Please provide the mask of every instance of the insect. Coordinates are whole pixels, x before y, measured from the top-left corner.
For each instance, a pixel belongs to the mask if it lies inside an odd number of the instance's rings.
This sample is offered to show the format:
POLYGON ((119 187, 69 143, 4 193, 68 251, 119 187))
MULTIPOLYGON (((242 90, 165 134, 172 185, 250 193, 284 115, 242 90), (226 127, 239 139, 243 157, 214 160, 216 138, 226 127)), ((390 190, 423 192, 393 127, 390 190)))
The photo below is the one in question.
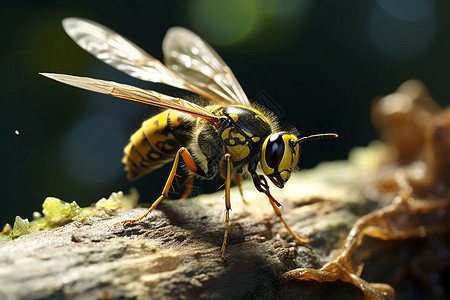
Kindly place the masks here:
MULTIPOLYGON (((260 164, 263 172, 277 188, 283 188, 298 162, 302 142, 309 140, 338 137, 333 133, 319 134, 302 137, 294 130, 281 130, 275 116, 268 111, 250 102, 230 69, 212 48, 192 31, 179 27, 174 27, 168 30, 163 42, 165 65, 148 54, 134 44, 112 30, 92 21, 78 18, 68 18, 63 20, 63 27, 70 37, 80 46, 101 60, 132 76, 143 80, 162 83, 196 93, 209 101, 209 105, 203 106, 190 101, 127 85, 109 81, 61 74, 40 73, 45 76, 72 86, 125 99, 160 107, 167 109, 142 123, 142 127, 131 136, 130 142, 125 148, 123 161, 130 180, 135 179, 173 160, 172 168, 162 192, 146 213, 136 219, 123 221, 125 225, 137 222, 146 217, 167 195, 174 179, 180 158, 184 161, 188 174, 188 181, 192 181, 194 177, 210 179, 220 175, 225 181, 225 231, 220 255, 225 260, 225 248, 227 242, 231 204, 230 197, 230 187, 233 179, 238 186, 242 197, 241 174, 249 174, 257 190, 267 196, 276 214, 296 240, 305 244, 309 243, 306 238, 297 236, 291 229, 283 218, 279 209, 280 205, 272 196, 265 176, 257 173, 257 168, 260 164)), ((190 194, 188 189, 184 195, 190 194)))

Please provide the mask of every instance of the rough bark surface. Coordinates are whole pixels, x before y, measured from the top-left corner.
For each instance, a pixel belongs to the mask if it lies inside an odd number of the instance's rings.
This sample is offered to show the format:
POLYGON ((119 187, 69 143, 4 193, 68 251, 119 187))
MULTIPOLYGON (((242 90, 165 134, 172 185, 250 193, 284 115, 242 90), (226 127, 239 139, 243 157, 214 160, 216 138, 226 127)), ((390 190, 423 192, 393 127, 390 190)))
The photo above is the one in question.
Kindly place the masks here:
MULTIPOLYGON (((280 286, 279 275, 297 266, 318 267, 329 258, 358 216, 351 209, 357 207, 360 213, 366 210, 364 197, 355 197, 354 190, 338 183, 325 183, 304 176, 295 179, 282 191, 273 192, 275 196, 283 205, 283 215, 294 231, 299 234, 307 233, 312 244, 308 246, 297 244, 274 214, 267 198, 252 189, 250 185, 243 185, 248 205, 243 204, 236 189, 232 191, 232 214, 229 238, 226 250, 227 262, 220 261, 220 251, 224 230, 224 215, 223 192, 202 196, 192 199, 163 203, 143 222, 124 228, 120 221, 140 216, 146 209, 134 209, 114 217, 74 222, 56 229, 29 234, 12 241, 3 241, 0 246, 0 298, 23 299, 49 298, 56 297, 77 299, 98 298, 133 298, 152 299, 171 298, 175 299, 270 298, 293 296, 299 292, 312 298, 319 298, 327 294, 327 290, 315 284, 295 286, 280 286), (353 204, 347 206, 349 199, 353 204)), ((339 298, 349 294, 360 295, 358 290, 349 285, 329 284, 334 289, 344 289, 346 293, 334 296, 339 298)))
MULTIPOLYGON (((113 217, 90 219, 80 222, 74 222, 58 228, 25 235, 11 241, 1 241, 0 246, 0 299, 7 299, 244 299, 360 299, 364 294, 355 286, 342 282, 320 283, 282 280, 282 274, 297 268, 311 268, 318 269, 336 256, 354 222, 361 216, 384 204, 374 202, 363 196, 362 189, 365 178, 359 169, 347 163, 332 163, 294 177, 283 190, 273 190, 273 196, 283 204, 283 216, 297 234, 307 234, 311 245, 301 245, 296 242, 275 215, 265 195, 259 193, 248 183, 244 184, 245 197, 249 204, 244 205, 236 188, 232 190, 232 216, 225 262, 221 260, 220 252, 224 230, 224 214, 223 191, 182 201, 170 201, 163 203, 143 221, 125 228, 120 221, 140 216, 146 209, 134 209, 113 217)), ((371 239, 363 252, 370 258, 374 251, 384 260, 365 262, 370 272, 362 275, 376 282, 384 282, 388 274, 406 262, 396 256, 405 243, 392 243, 371 239)))

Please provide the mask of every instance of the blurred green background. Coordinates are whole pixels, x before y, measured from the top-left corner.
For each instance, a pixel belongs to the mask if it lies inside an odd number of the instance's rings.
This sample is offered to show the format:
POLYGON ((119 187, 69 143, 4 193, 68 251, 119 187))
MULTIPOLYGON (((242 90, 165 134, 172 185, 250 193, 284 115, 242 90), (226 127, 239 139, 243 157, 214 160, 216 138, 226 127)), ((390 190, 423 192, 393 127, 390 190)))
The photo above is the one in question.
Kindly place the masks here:
MULTIPOLYGON (((33 211, 41 211, 41 204, 47 195, 87 205, 118 190, 128 191, 133 186, 138 188, 143 202, 152 202, 161 190, 169 171, 169 165, 135 182, 128 182, 121 161, 123 148, 132 132, 138 128, 143 119, 159 111, 151 107, 119 100, 66 86, 40 76, 38 72, 57 72, 112 80, 179 96, 188 94, 180 90, 131 78, 99 61, 76 45, 62 30, 61 19, 71 16, 89 18, 115 30, 140 46, 158 59, 162 59, 161 43, 167 29, 172 26, 184 26, 196 32, 213 46, 231 68, 249 97, 276 110, 283 123, 295 125, 302 135, 325 132, 337 132, 340 139, 304 144, 300 166, 308 169, 325 160, 345 159, 353 146, 364 146, 377 137, 369 118, 370 103, 374 97, 393 92, 405 79, 416 78, 423 80, 439 104, 445 106, 449 104, 450 80, 450 9, 448 1, 417 0, 399 1, 385 0, 373 1, 253 0, 209 1, 205 0, 132 2, 99 0, 90 2, 36 1, 17 1, 4 3, 0 12, 1 31, 0 90, 1 112, 0 125, 2 169, 0 223, 13 222, 15 216, 31 217, 33 211)), ((195 186, 197 193, 216 190, 219 182, 198 181, 195 186)), ((173 199, 181 195, 181 178, 174 185, 179 190, 170 194, 173 199)))

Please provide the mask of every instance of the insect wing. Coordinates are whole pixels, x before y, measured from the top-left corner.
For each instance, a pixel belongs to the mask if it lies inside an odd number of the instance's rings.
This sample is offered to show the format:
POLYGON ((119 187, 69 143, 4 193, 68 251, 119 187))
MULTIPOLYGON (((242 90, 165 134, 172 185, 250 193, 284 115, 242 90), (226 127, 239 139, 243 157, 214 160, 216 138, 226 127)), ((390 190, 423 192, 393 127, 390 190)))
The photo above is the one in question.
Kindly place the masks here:
POLYGON ((89 20, 78 18, 67 18, 63 20, 63 26, 67 34, 82 48, 101 60, 115 68, 131 76, 142 80, 162 83, 183 89, 192 91, 204 95, 203 91, 190 84, 170 70, 159 61, 130 41, 109 28, 95 22, 89 20))
POLYGON ((163 51, 165 60, 165 64, 168 68, 179 76, 204 92, 210 98, 220 103, 250 105, 249 101, 243 90, 231 70, 219 56, 210 46, 194 33, 184 28, 178 27, 172 27, 167 33, 163 42, 163 51))
POLYGON ((40 73, 42 75, 60 82, 83 89, 113 96, 147 104, 175 110, 190 114, 205 119, 213 124, 217 124, 221 119, 204 108, 191 102, 178 98, 173 97, 158 93, 154 91, 146 90, 124 84, 85 77, 81 77, 62 74, 40 73))

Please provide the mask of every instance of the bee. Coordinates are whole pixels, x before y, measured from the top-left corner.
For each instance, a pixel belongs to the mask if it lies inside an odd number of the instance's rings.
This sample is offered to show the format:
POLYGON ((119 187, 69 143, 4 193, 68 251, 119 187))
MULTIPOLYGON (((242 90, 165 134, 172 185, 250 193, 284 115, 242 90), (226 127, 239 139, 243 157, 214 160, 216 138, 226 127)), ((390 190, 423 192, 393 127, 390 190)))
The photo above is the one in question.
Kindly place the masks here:
MULTIPOLYGON (((136 219, 123 221, 124 225, 132 224, 140 221, 153 211, 167 195, 174 179, 180 158, 184 161, 188 174, 188 181, 192 182, 193 178, 210 179, 220 175, 225 181, 225 231, 220 254, 224 260, 229 227, 229 216, 231 208, 230 193, 231 182, 235 181, 239 188, 242 198, 241 174, 249 174, 256 189, 267 196, 276 214, 295 239, 301 243, 308 244, 306 236, 300 237, 294 233, 284 219, 279 208, 281 204, 271 195, 266 175, 277 188, 283 188, 297 165, 302 143, 308 140, 338 137, 333 133, 317 134, 304 137, 300 137, 296 130, 281 130, 275 116, 267 110, 250 102, 231 70, 213 49, 197 35, 185 28, 175 27, 169 29, 163 41, 165 64, 152 57, 137 46, 112 30, 92 21, 79 18, 68 18, 63 20, 63 26, 68 35, 81 47, 109 65, 134 77, 147 81, 161 83, 196 93, 209 101, 207 107, 181 98, 174 97, 124 84, 85 77, 48 73, 40 74, 69 85, 88 90, 167 109, 143 122, 142 126, 131 136, 129 144, 125 147, 123 160, 129 179, 133 180, 173 160, 172 168, 162 192, 145 214, 136 219), (257 173, 260 164, 264 175, 257 173)), ((190 195, 188 188, 184 196, 190 195)))

